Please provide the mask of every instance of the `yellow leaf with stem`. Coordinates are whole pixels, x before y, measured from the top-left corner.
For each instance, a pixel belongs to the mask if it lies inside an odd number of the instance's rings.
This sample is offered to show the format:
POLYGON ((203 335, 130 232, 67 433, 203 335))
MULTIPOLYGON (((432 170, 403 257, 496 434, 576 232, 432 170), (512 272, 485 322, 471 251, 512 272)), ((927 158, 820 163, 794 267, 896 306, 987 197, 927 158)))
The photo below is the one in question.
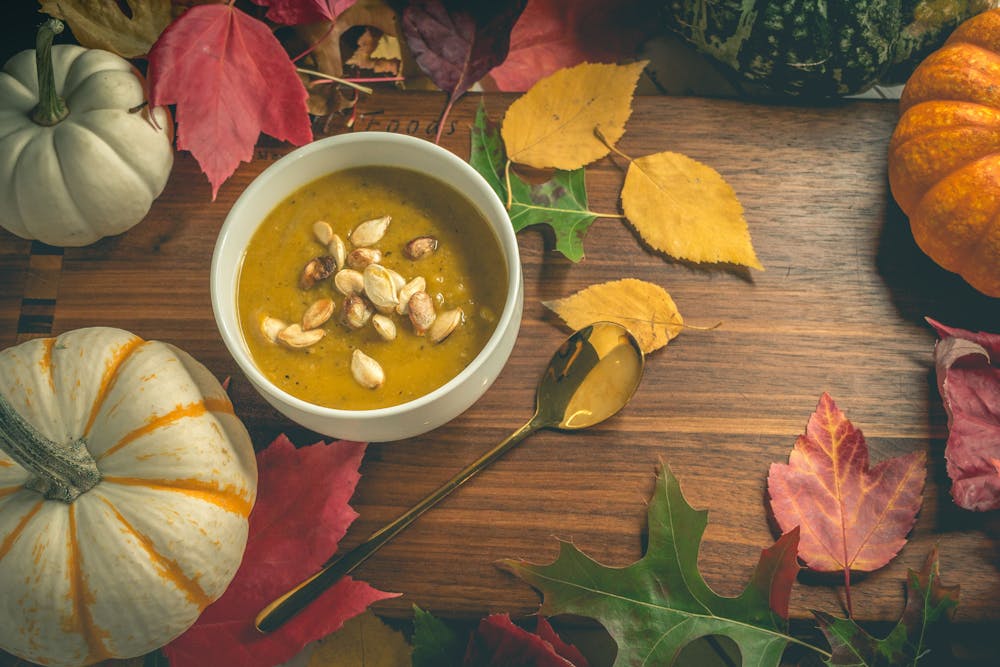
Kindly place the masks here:
POLYGON ((585 63, 562 69, 539 81, 509 107, 503 120, 501 133, 508 157, 513 162, 539 168, 575 170, 608 154, 610 148, 595 136, 596 127, 613 146, 624 133, 637 81, 647 61, 627 65, 585 63))
POLYGON ((598 321, 611 321, 623 325, 633 334, 645 354, 663 347, 684 328, 683 319, 669 293, 658 285, 637 279, 624 279, 616 281, 593 285, 565 298, 542 303, 561 317, 570 328, 576 330, 598 321))
POLYGON ((132 58, 145 55, 162 32, 173 19, 171 0, 126 0, 131 15, 126 14, 120 7, 118 2, 109 2, 105 0, 41 0, 41 11, 66 22, 81 45, 91 48, 99 48, 113 52, 125 58, 132 58))
POLYGON ((402 634, 394 630, 381 621, 372 611, 366 611, 346 621, 340 629, 319 642, 308 663, 308 667, 411 667, 411 648, 402 634))
POLYGON ((621 195, 625 217, 651 247, 678 259, 701 263, 730 263, 763 270, 754 250, 742 207, 733 189, 717 171, 687 156, 672 152, 662 152, 631 160, 621 195))

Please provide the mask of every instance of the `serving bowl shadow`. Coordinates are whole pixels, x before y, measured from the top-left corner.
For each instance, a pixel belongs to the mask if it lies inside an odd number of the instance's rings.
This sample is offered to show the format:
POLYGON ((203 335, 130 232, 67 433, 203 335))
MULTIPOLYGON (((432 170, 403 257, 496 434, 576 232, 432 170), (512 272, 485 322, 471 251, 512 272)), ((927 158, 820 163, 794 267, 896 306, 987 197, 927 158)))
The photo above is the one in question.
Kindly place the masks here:
POLYGON ((243 192, 228 213, 217 239, 210 272, 210 290, 214 315, 222 339, 236 363, 259 394, 277 410, 296 423, 326 436, 359 441, 393 441, 422 435, 454 419, 471 406, 485 393, 505 366, 518 336, 523 308, 523 281, 516 237, 505 207, 484 178, 463 160, 447 150, 420 138, 386 132, 359 132, 322 139, 295 150, 265 169, 243 192), (483 348, 457 375, 443 385, 415 399, 391 407, 363 410, 348 410, 318 405, 289 394, 274 384, 256 366, 242 332, 237 305, 237 291, 240 269, 248 242, 266 216, 289 195, 326 174, 350 168, 373 166, 398 167, 427 174, 462 194, 482 213, 497 239, 504 260, 508 283, 503 308, 494 331, 483 348))

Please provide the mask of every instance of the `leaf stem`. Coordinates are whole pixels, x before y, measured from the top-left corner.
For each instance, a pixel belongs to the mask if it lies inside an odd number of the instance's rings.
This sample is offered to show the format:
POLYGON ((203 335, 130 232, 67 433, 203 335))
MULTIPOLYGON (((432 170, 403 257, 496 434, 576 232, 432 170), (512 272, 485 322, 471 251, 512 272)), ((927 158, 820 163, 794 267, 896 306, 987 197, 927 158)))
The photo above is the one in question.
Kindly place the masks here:
POLYGON ((453 95, 451 95, 441 115, 438 120, 438 126, 434 141, 435 145, 440 145, 440 141, 444 125, 447 118, 457 98, 453 95))
POLYGON ((301 59, 313 52, 323 42, 332 34, 335 26, 335 22, 331 20, 329 27, 325 33, 314 42, 305 50, 290 60, 292 63, 296 63, 301 59))
POLYGON ((844 575, 845 595, 848 618, 853 618, 853 614, 851 593, 850 570, 849 566, 844 568, 844 575))
POLYGON ((350 80, 337 77, 313 70, 299 67, 295 67, 297 72, 329 81, 342 84, 370 95, 373 93, 373 89, 357 84, 350 80))
POLYGON ((38 85, 38 103, 31 112, 31 118, 36 124, 49 127, 58 124, 68 115, 69 111, 64 100, 56 91, 51 54, 54 36, 62 32, 64 27, 63 23, 59 20, 50 18, 40 25, 36 38, 36 65, 38 85))
POLYGON ((507 194, 506 210, 510 211, 513 205, 512 196, 512 191, 510 175, 511 164, 512 163, 509 157, 505 164, 505 179, 507 194))
POLYGON ((594 127, 594 135, 610 150, 630 162, 634 162, 634 159, 621 151, 616 147, 608 142, 606 138, 601 131, 599 127, 594 127))

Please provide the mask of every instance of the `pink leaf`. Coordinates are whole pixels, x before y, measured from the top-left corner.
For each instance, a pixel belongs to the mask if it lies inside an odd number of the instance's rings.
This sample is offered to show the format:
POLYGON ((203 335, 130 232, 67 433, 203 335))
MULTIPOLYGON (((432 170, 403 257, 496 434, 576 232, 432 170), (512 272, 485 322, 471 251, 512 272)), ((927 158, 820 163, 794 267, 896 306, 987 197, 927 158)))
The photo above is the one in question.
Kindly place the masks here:
POLYGON ((253 0, 254 3, 260 6, 269 7, 265 18, 283 25, 295 25, 325 21, 335 21, 338 16, 355 4, 357 0, 253 0))
POLYGON ((504 62, 489 73, 500 91, 525 91, 537 81, 560 69, 586 62, 618 62, 635 58, 642 42, 660 29, 659 5, 641 0, 625 0, 621 2, 607 2, 603 0, 530 0, 511 33, 509 54, 504 62))
POLYGON ((952 481, 952 496, 957 505, 966 509, 978 511, 1000 509, 1000 474, 996 462, 1000 455, 1000 334, 977 333, 946 326, 928 318, 928 322, 935 328, 941 339, 936 344, 934 353, 938 386, 948 417, 949 433, 945 451, 948 474, 952 481))
POLYGON ((227 4, 198 5, 185 12, 164 31, 149 54, 150 105, 176 104, 177 147, 192 153, 211 183, 213 200, 220 186, 235 170, 241 161, 249 161, 261 131, 296 145, 308 144, 312 136, 306 103, 307 93, 284 49, 265 24, 227 4))
POLYGON ((346 620, 364 611, 371 603, 397 595, 376 590, 365 583, 347 577, 320 596, 311 606, 273 633, 262 635, 253 626, 254 618, 263 607, 314 572, 336 551, 337 545, 357 515, 347 504, 361 475, 357 472, 365 450, 365 444, 349 442, 320 443, 298 449, 284 436, 280 436, 256 457, 260 471, 258 501, 250 517, 249 539, 243 562, 227 592, 216 602, 208 607, 193 627, 163 649, 172 667, 215 667, 219 665, 239 665, 243 667, 270 667, 294 657, 306 644, 338 630, 346 620))

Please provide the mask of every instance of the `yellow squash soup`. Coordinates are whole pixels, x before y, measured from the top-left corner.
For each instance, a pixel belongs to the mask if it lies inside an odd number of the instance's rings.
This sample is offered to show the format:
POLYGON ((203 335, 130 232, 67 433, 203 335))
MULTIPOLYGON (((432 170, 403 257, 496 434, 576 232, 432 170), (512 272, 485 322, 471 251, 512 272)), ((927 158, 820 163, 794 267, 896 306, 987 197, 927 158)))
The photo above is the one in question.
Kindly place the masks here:
POLYGON ((305 186, 284 200, 265 218, 248 245, 239 275, 237 303, 242 331, 256 365, 269 380, 293 396, 326 407, 357 410, 387 407, 413 400, 445 384, 471 362, 491 336, 504 306, 508 278, 500 245, 486 218, 462 195, 447 185, 420 173, 395 167, 362 167, 329 174, 305 186))

